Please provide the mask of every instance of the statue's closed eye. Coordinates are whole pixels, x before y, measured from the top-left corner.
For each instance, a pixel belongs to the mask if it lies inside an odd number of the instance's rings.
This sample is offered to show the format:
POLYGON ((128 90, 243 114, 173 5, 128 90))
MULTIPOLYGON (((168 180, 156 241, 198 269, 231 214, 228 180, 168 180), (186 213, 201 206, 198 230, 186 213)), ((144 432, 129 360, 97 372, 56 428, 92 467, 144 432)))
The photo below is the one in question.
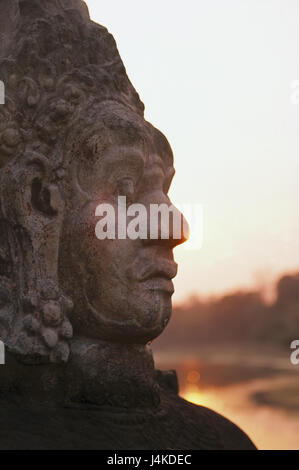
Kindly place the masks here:
POLYGON ((134 198, 135 190, 135 184, 132 178, 125 177, 118 181, 118 186, 117 184, 118 190, 118 195, 120 196, 124 196, 126 197, 128 201, 130 201, 134 198))

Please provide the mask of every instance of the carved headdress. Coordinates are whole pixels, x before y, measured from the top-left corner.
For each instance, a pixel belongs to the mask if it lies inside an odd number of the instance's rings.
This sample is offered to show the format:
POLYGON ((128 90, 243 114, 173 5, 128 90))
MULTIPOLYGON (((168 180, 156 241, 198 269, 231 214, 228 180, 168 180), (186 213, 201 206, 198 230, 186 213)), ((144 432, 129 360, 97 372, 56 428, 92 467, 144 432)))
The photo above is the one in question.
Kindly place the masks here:
POLYGON ((68 134, 83 113, 97 103, 116 101, 142 117, 145 109, 128 78, 113 38, 105 28, 91 22, 85 3, 81 0, 0 0, 0 78, 5 86, 5 104, 0 106, 0 338, 5 341, 9 350, 21 358, 35 363, 42 361, 67 361, 69 352, 68 340, 72 337, 72 327, 68 318, 73 302, 61 291, 58 281, 59 240, 66 203, 61 196, 61 187, 67 164, 64 160, 63 146, 68 134), (49 198, 49 192, 56 197, 49 198))

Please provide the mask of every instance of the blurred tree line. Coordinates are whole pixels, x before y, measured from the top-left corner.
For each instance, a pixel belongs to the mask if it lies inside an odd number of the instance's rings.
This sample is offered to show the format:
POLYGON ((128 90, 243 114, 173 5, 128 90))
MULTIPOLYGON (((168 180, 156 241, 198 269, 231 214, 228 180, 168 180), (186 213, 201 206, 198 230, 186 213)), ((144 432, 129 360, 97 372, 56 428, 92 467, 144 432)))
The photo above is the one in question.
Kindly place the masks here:
POLYGON ((281 277, 276 285, 276 298, 272 304, 266 304, 261 291, 246 292, 238 291, 222 297, 205 300, 194 297, 183 305, 174 308, 172 318, 166 330, 158 342, 160 346, 175 347, 178 343, 191 345, 219 343, 239 343, 262 342, 280 346, 289 345, 293 339, 299 339, 299 273, 281 277))

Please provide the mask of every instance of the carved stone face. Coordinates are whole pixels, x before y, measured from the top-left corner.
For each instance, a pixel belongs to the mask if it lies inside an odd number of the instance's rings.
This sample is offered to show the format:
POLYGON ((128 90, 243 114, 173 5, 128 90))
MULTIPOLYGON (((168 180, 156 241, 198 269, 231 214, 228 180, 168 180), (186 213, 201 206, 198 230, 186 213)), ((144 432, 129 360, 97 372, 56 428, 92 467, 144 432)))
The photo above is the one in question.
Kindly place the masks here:
MULTIPOLYGON (((148 239, 113 239, 99 240, 95 234, 95 228, 99 218, 95 216, 96 207, 102 203, 110 204, 118 215, 118 196, 126 196, 128 205, 140 203, 150 212, 150 204, 171 204, 167 194, 174 173, 172 151, 165 137, 140 117, 130 112, 117 104, 97 113, 93 124, 79 141, 76 151, 77 165, 76 180, 73 184, 76 194, 74 198, 80 206, 73 209, 66 222, 71 225, 70 242, 67 249, 61 252, 61 278, 67 270, 76 287, 71 294, 75 303, 75 309, 71 320, 78 334, 103 339, 130 342, 148 342, 161 333, 170 318, 173 289, 172 278, 176 275, 177 266, 173 258, 172 248, 184 241, 183 233, 181 239, 173 239, 171 232, 168 240, 151 240, 148 233, 148 239)), ((116 223, 116 235, 119 230, 116 223)))
POLYGON ((171 314, 172 279, 177 269, 172 253, 173 247, 185 240, 183 236, 164 239, 160 236, 157 240, 129 239, 98 240, 95 230, 99 220, 95 213, 100 203, 108 203, 116 209, 119 196, 126 196, 128 205, 139 203, 148 210, 151 204, 170 204, 167 194, 174 172, 172 152, 166 138, 143 119, 144 106, 128 78, 113 38, 106 29, 90 21, 87 9, 82 0, 16 1, 3 0, 6 21, 0 27, 4 40, 0 45, 1 78, 6 84, 6 103, 0 110, 0 225, 5 228, 0 237, 0 337, 4 339, 10 352, 30 363, 50 362, 57 363, 68 361, 74 336, 81 339, 92 338, 118 342, 145 343, 161 333, 171 314))

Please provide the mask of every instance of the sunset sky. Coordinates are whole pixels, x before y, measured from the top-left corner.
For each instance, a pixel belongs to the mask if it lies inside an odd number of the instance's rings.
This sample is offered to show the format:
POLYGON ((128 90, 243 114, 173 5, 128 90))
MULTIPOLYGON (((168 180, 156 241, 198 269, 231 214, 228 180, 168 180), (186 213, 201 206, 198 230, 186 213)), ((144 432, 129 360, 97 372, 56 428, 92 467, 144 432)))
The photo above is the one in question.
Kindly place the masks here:
POLYGON ((146 106, 146 118, 165 133, 173 148, 177 172, 170 195, 176 204, 203 204, 204 236, 202 249, 194 251, 178 247, 175 252, 179 267, 174 300, 179 303, 192 293, 208 295, 269 282, 282 272, 299 269, 298 173, 299 169, 299 105, 292 100, 292 84, 299 79, 299 0, 291 0, 153 0, 147 3, 136 0, 110 0, 106 2, 87 0, 92 19, 106 26, 115 37, 129 76, 146 106))

